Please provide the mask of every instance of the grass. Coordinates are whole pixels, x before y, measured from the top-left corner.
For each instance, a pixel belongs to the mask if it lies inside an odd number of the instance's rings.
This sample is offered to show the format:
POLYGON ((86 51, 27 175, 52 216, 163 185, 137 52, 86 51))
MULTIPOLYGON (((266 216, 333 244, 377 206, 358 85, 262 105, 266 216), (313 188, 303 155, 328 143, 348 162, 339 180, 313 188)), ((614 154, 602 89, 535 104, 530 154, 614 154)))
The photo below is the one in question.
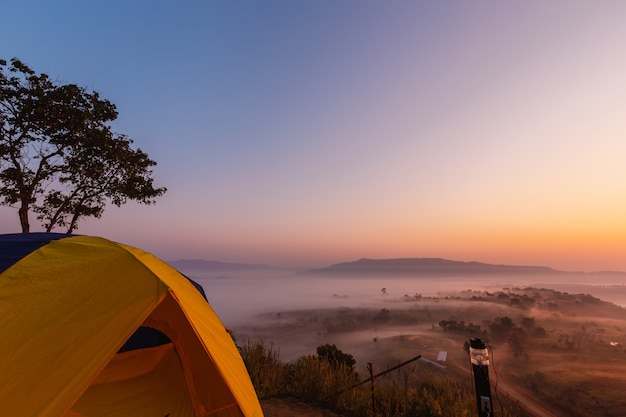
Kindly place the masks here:
MULTIPOLYGON (((373 384, 369 382, 363 383, 370 375, 361 375, 352 368, 342 364, 334 365, 330 362, 312 355, 306 355, 290 363, 281 362, 276 349, 262 341, 253 342, 249 340, 239 348, 258 396, 264 398, 285 396, 294 397, 305 402, 327 408, 351 417, 428 417, 432 416, 473 417, 478 416, 475 398, 467 380, 439 373, 427 365, 415 362, 397 370, 375 379, 373 384)), ((500 409, 496 415, 504 417, 516 417, 524 415, 514 405, 508 405, 506 409, 500 409)))

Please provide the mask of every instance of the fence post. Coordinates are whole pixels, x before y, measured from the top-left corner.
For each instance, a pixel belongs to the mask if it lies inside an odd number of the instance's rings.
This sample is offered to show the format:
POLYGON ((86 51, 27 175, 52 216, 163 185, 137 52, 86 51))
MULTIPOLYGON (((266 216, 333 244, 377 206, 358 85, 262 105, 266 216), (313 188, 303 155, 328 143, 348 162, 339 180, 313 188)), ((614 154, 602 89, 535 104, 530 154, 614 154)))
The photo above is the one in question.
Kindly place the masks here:
POLYGON ((488 368, 489 364, 489 353, 485 344, 478 338, 470 339, 470 346, 469 350, 476 394, 479 417, 492 417, 493 415, 488 368))
POLYGON ((371 387, 371 392, 372 410, 374 414, 376 412, 374 390, 374 380, 372 364, 371 362, 368 362, 367 367, 368 370, 370 375, 371 387))

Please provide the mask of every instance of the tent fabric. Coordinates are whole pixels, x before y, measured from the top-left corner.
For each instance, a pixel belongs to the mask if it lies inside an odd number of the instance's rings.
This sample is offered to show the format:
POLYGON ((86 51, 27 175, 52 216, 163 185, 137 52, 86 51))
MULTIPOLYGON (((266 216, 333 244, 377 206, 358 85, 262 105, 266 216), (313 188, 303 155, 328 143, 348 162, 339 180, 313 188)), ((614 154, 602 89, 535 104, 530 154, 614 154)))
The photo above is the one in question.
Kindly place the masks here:
POLYGON ((14 234, 0 235, 0 273, 20 259, 40 247, 48 243, 52 240, 55 240, 70 236, 65 234, 51 233, 24 233, 20 234, 14 234))
POLYGON ((97 237, 52 235, 50 241, 37 235, 29 240, 18 236, 16 247, 10 245, 10 237, 0 237, 0 249, 12 246, 14 263, 6 267, 0 277, 0 415, 29 416, 166 416, 262 416, 261 408, 240 355, 229 334, 204 297, 189 280, 165 263, 144 251, 97 237), (121 352, 121 348, 141 326, 158 330, 172 342, 121 352), (153 364, 140 373, 142 364, 135 363, 140 369, 129 368, 127 357, 141 357, 153 364), (26 246, 32 248, 30 253, 23 253, 26 246))
POLYGON ((139 415, 164 416, 163 410, 169 410, 170 416, 184 417, 195 416, 192 402, 186 387, 183 371, 172 343, 137 351, 131 351, 116 355, 67 414, 66 417, 99 417, 125 415, 139 415), (116 398, 115 402, 111 403, 110 398, 116 398))

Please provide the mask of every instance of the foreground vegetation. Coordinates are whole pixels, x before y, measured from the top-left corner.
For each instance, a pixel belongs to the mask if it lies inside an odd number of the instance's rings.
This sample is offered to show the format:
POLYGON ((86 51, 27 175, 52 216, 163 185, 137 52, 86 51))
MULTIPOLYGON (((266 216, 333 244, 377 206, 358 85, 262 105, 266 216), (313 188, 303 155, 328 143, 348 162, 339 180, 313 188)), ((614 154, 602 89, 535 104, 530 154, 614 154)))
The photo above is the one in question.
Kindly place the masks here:
MULTIPOLYGON (((383 309, 346 308, 283 312, 271 318, 264 316, 264 327, 255 329, 255 337, 274 341, 280 347, 306 340, 312 346, 331 342, 354 354, 360 374, 354 370, 334 367, 314 355, 305 355, 286 363, 281 361, 275 348, 261 342, 250 342, 242 346, 242 352, 260 397, 290 395, 312 403, 319 403, 352 416, 477 416, 469 374, 468 359, 463 347, 471 337, 478 337, 487 342, 492 352, 491 376, 523 393, 562 416, 623 416, 626 409, 626 377, 626 309, 585 294, 570 294, 549 289, 510 288, 492 292, 467 291, 434 298, 422 297, 418 294, 388 301, 383 309), (445 372, 422 361, 375 380, 373 405, 370 383, 348 388, 370 376, 363 369, 365 363, 376 362, 379 371, 415 356, 416 352, 434 360, 440 351, 448 352, 445 372)), ((515 406, 504 404, 504 409, 495 414, 504 416, 523 415, 515 406)), ((499 389, 500 400, 508 398, 506 389, 499 389)), ((494 407, 501 406, 496 399, 494 407)))
MULTIPOLYGON (((306 355, 291 363, 282 362, 277 351, 273 346, 260 341, 254 342, 248 340, 240 349, 258 396, 262 398, 287 396, 334 410, 347 416, 361 417, 381 416, 414 417, 448 416, 453 417, 477 417, 475 397, 467 381, 457 377, 441 374, 428 365, 412 364, 375 379, 373 383, 369 380, 369 375, 363 376, 356 372, 353 366, 355 362, 352 355, 344 353, 333 345, 322 345, 317 347, 317 355, 306 355)), ((514 417, 523 415, 517 406, 510 404, 503 406, 500 402, 498 415, 505 417, 514 417)))

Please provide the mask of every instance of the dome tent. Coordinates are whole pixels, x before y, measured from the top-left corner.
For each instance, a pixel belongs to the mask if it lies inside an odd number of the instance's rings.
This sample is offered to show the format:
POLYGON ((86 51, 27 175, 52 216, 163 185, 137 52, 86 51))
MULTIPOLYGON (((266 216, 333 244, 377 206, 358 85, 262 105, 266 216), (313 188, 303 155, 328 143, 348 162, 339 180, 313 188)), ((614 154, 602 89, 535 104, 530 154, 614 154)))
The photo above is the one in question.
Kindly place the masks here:
POLYGON ((141 250, 97 237, 43 233, 0 235, 0 388, 0 416, 141 416, 200 417, 262 416, 261 408, 240 355, 229 334, 203 296, 190 280, 157 258, 141 250))

